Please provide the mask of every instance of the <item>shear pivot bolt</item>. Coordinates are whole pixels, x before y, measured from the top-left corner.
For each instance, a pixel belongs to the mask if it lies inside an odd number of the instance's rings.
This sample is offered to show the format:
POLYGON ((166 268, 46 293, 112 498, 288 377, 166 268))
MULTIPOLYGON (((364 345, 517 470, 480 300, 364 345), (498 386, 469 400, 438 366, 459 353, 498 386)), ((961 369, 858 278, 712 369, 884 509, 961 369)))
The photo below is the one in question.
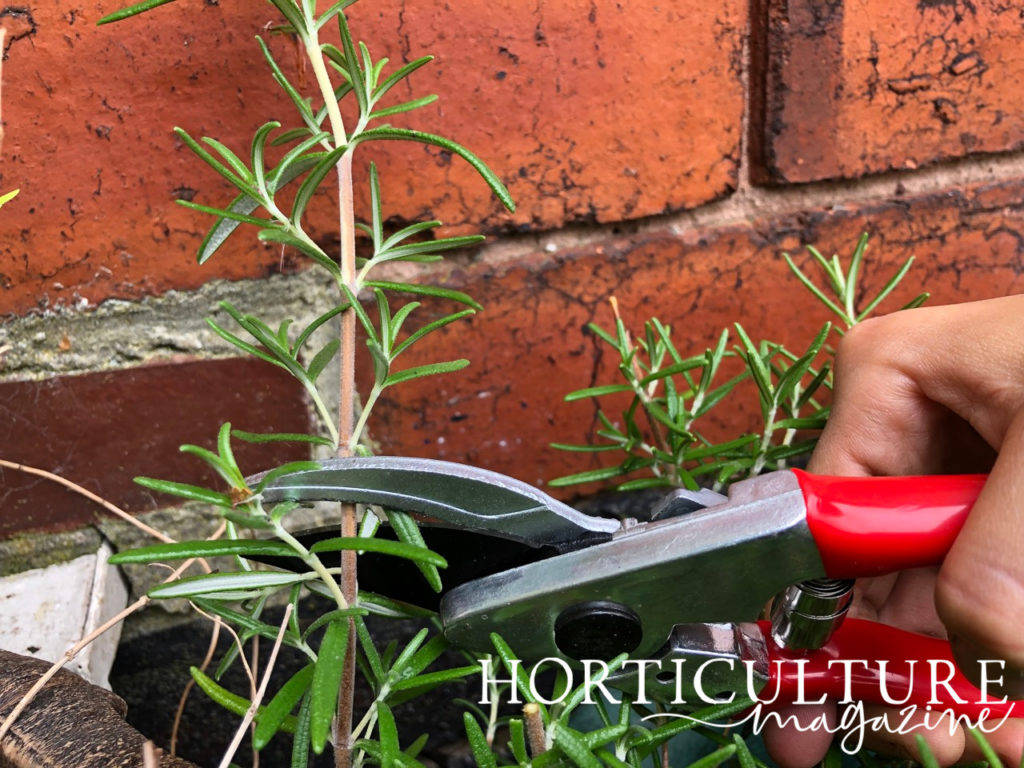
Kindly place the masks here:
POLYGON ((555 624, 555 641, 558 649, 568 657, 578 660, 590 659, 607 661, 624 652, 631 652, 639 645, 642 638, 642 626, 639 617, 628 607, 609 601, 593 601, 574 605, 562 611, 555 624))

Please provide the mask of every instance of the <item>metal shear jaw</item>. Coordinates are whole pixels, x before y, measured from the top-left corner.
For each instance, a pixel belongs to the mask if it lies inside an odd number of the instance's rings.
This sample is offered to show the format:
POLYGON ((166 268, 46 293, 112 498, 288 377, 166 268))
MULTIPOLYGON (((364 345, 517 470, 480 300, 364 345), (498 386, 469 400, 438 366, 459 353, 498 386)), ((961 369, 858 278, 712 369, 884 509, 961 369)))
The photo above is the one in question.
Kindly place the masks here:
MULTIPOLYGON (((264 501, 335 501, 359 503, 423 515, 446 525, 523 543, 531 546, 562 545, 582 539, 605 539, 620 528, 619 521, 588 516, 545 494, 529 484, 501 474, 471 466, 442 461, 407 457, 356 457, 320 461, 318 468, 283 475, 267 485, 262 494, 264 501)), ((262 476, 258 475, 247 481, 257 485, 262 476)))
POLYGON ((609 659, 624 651, 638 658, 658 658, 678 624, 747 622, 756 620, 772 597, 794 583, 827 575, 807 525, 803 497, 793 474, 780 471, 733 485, 727 504, 622 530, 607 541, 470 582, 447 593, 442 599, 441 614, 450 642, 474 650, 488 650, 492 631, 500 634, 524 658, 609 659))
POLYGON ((806 524, 802 495, 794 475, 783 471, 733 485, 728 498, 708 491, 675 491, 654 508, 655 521, 624 526, 617 521, 584 515, 527 484, 494 472, 448 462, 402 457, 334 459, 321 462, 319 468, 279 476, 262 490, 265 501, 333 500, 365 503, 426 515, 446 526, 563 553, 512 567, 479 570, 442 596, 441 613, 447 637, 455 644, 471 650, 490 651, 492 631, 501 634, 525 660, 557 656, 571 660, 612 657, 625 650, 652 659, 670 639, 677 624, 753 621, 773 595, 795 582, 825 575, 806 524))

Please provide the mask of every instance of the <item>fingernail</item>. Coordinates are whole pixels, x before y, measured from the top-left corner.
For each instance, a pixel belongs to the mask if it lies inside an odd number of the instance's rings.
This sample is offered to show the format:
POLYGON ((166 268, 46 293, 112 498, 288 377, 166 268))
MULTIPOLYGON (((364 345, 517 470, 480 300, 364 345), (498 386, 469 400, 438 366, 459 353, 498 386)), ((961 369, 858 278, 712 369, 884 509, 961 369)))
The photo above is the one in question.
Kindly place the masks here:
POLYGON ((978 688, 982 688, 984 683, 985 693, 991 698, 1007 697, 1013 700, 1024 700, 1024 670, 1014 666, 1003 660, 993 658, 993 654, 985 651, 962 637, 950 636, 950 645, 955 662, 963 674, 978 688))

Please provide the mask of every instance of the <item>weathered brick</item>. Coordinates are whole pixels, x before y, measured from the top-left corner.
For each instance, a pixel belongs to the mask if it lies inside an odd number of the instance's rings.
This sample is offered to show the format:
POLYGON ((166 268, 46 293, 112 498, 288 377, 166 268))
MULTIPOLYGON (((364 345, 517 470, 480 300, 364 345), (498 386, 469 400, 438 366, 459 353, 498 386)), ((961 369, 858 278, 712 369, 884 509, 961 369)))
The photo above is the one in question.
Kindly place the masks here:
MULTIPOLYGON (((870 232, 869 259, 862 284, 865 293, 878 289, 908 256, 916 256, 916 266, 882 309, 894 310, 926 288, 935 305, 1024 291, 1024 196, 1020 182, 962 190, 948 190, 911 200, 871 204, 767 218, 744 225, 675 234, 665 231, 613 240, 551 257, 541 254, 498 268, 482 266, 461 281, 487 308, 472 323, 425 342, 405 365, 466 355, 474 364, 464 372, 395 388, 379 413, 374 432, 386 453, 432 456, 476 463, 536 483, 588 467, 589 458, 548 448, 549 442, 584 442, 596 427, 592 402, 563 403, 562 398, 570 390, 615 381, 610 349, 583 328, 590 321, 612 328, 608 297, 615 295, 628 326, 637 331, 652 313, 672 325, 682 354, 700 353, 733 321, 741 321, 752 337, 779 340, 794 348, 807 344, 829 315, 789 274, 780 254, 788 251, 809 264, 801 246, 812 243, 827 254, 836 251, 848 256, 861 232, 870 232)), ((736 436, 756 419, 757 407, 752 391, 744 407, 719 411, 712 431, 720 437, 736 436)))
MULTIPOLYGON (((309 418, 299 385, 287 374, 259 360, 229 359, 212 361, 183 361, 107 372, 34 381, 0 382, 0 454, 8 460, 56 472, 132 512, 155 508, 154 494, 131 481, 134 476, 143 475, 217 487, 220 482, 203 461, 177 450, 181 444, 190 443, 212 448, 221 422, 230 421, 235 427, 256 432, 308 432, 309 418)), ((98 506, 50 482, 8 469, 0 469, 0 538, 27 531, 72 528, 91 522, 102 512, 98 506)), ((308 449, 284 444, 253 445, 236 444, 236 456, 243 471, 254 472, 309 455, 308 449)), ((174 498, 160 495, 159 506, 171 504, 174 498)))
POLYGON ((1024 145, 1024 91, 1019 86, 1024 73, 1019 7, 994 0, 899 3, 871 0, 856 5, 810 0, 764 0, 768 8, 767 63, 763 142, 764 176, 771 181, 798 182, 838 177, 850 177, 890 169, 914 168, 935 161, 978 153, 1012 150, 1024 145))
MULTIPOLYGON (((262 73, 262 56, 252 40, 267 18, 243 6, 181 2, 148 16, 97 29, 95 20, 127 3, 107 0, 93 4, 53 2, 31 5, 29 33, 8 42, 4 65, 4 154, 0 189, 21 188, 21 194, 0 213, 0 315, 112 297, 132 297, 197 286, 209 278, 254 276, 279 267, 278 250, 261 247, 252 238, 203 270, 195 265, 195 251, 210 220, 173 203, 179 197, 217 204, 232 198, 227 184, 204 165, 171 133, 175 123, 195 134, 217 136, 248 156, 243 137, 254 127, 279 111, 280 100, 262 73)), ((287 60, 291 47, 281 38, 270 42, 276 54, 287 60)))
MULTIPOLYGON (((392 122, 448 135, 482 156, 509 185, 521 207, 508 217, 467 164, 431 147, 386 142, 361 148, 364 169, 358 177, 360 209, 366 211, 365 161, 372 157, 381 166, 387 215, 400 219, 440 217, 458 232, 552 227, 575 221, 615 221, 690 207, 726 194, 736 183, 742 93, 739 68, 746 0, 666 6, 649 0, 620 7, 577 1, 539 6, 521 1, 411 4, 386 0, 353 8, 353 32, 368 41, 374 54, 399 62, 431 51, 438 60, 412 77, 412 91, 400 86, 388 103, 435 91, 443 98, 414 117, 396 116, 392 122)), ((217 206, 231 199, 234 191, 171 135, 175 123, 196 136, 211 134, 246 157, 252 131, 269 118, 294 123, 289 102, 272 82, 253 39, 273 17, 273 10, 185 0, 111 27, 95 28, 96 18, 128 2, 105 0, 89 6, 49 1, 25 11, 4 60, 5 157, 0 190, 20 186, 23 192, 0 215, 0 314, 22 314, 35 308, 193 288, 212 277, 257 276, 292 265, 291 258, 245 234, 205 268, 195 267, 193 255, 210 220, 172 204, 178 196, 217 206)), ((298 73, 296 50, 288 38, 265 35, 282 66, 305 91, 312 93, 312 75, 298 73)), ((314 208, 310 227, 329 246, 338 232, 325 204, 314 208)))
MULTIPOLYGON (((410 42, 374 50, 397 60, 432 52, 438 57, 415 83, 418 90, 440 93, 439 108, 421 113, 424 128, 452 136, 481 155, 506 181, 520 208, 510 222, 517 228, 552 227, 579 221, 616 221, 692 207, 727 193, 736 183, 743 98, 740 70, 747 0, 708 4, 689 0, 668 4, 645 0, 623 4, 602 4, 584 0, 540 4, 518 0, 466 0, 450 4, 410 4, 388 1, 354 6, 354 15, 368 39, 395 40, 388 31, 399 17, 410 42)), ((506 226, 507 221, 467 165, 418 147, 390 150, 381 162, 386 197, 403 211, 473 228, 485 217, 488 226, 506 226), (425 151, 436 157, 441 173, 427 165, 413 189, 406 163, 423 164, 425 151)))

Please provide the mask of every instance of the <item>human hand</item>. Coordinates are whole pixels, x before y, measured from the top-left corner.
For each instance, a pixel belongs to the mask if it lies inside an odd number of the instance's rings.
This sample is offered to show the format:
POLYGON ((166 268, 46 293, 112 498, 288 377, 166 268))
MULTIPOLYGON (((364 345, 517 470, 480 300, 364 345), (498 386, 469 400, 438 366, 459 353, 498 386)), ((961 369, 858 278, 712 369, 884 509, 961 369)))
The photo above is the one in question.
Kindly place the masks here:
MULTIPOLYGON (((831 417, 808 469, 818 474, 855 476, 990 472, 989 479, 940 570, 921 569, 858 582, 852 614, 950 640, 957 663, 968 677, 977 680, 977 659, 1006 659, 1007 696, 1024 699, 1024 559, 1020 552, 1024 542, 1024 295, 973 303, 909 310, 862 323, 846 334, 837 354, 835 397, 831 417)), ((829 734, 775 728, 765 731, 765 742, 774 759, 786 768, 800 768, 818 763, 829 746, 829 734)), ((959 727, 954 733, 941 728, 920 731, 941 764, 982 758, 973 739, 959 727)), ((986 736, 1001 757, 1016 766, 1024 749, 1024 720, 1013 720, 986 736)), ((865 744, 882 752, 917 758, 914 735, 876 733, 865 744)), ((834 704, 830 713, 815 707, 794 707, 791 712, 807 723, 820 714, 834 715, 834 704)))

